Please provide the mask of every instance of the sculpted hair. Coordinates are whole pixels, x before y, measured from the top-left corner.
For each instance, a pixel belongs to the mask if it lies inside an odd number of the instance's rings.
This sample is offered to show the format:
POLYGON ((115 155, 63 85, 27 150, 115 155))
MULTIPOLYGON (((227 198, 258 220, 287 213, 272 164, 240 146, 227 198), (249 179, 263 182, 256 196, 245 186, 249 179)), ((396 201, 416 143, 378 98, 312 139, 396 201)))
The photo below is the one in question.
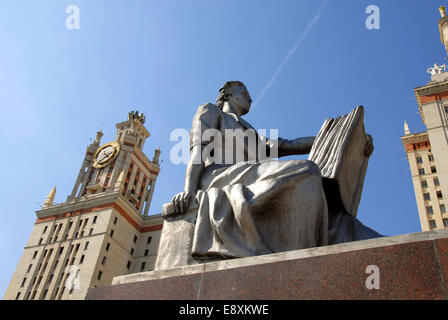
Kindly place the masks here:
POLYGON ((225 101, 228 101, 230 96, 232 96, 233 92, 233 87, 238 86, 244 87, 244 84, 240 81, 227 81, 219 90, 219 94, 216 103, 217 106, 222 109, 223 106, 225 101))

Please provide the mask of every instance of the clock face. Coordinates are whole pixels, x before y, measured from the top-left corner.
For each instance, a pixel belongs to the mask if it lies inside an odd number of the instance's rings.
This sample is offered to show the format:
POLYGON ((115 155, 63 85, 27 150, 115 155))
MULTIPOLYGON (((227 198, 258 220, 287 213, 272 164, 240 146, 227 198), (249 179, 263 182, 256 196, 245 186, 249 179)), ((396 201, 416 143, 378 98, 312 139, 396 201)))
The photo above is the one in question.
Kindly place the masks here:
POLYGON ((104 144, 104 145, 98 148, 94 156, 94 160, 93 167, 99 168, 103 167, 107 165, 118 155, 119 149, 119 144, 115 142, 111 142, 111 143, 104 144))

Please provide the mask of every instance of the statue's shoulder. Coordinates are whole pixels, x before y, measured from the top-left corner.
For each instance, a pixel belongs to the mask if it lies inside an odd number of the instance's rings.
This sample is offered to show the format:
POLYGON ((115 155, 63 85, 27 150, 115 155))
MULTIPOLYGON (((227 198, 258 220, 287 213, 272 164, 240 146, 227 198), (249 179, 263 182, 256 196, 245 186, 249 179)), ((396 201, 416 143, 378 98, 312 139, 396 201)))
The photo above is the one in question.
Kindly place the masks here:
POLYGON ((205 117, 207 118, 214 117, 218 118, 221 117, 222 111, 219 107, 214 104, 210 103, 206 103, 199 106, 196 112, 196 117, 204 118, 205 117))
POLYGON ((220 108, 214 104, 210 103, 206 103, 201 105, 198 107, 198 112, 213 112, 218 113, 222 112, 220 108))

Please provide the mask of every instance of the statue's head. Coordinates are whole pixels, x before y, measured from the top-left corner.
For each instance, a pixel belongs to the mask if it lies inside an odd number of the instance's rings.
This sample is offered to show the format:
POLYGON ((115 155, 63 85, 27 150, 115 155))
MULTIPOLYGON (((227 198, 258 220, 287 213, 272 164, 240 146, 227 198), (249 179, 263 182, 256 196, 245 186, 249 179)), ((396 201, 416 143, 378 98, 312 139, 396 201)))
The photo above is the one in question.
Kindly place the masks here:
POLYGON ((241 81, 227 81, 219 90, 219 94, 215 104, 222 109, 226 101, 227 102, 242 115, 246 114, 249 112, 252 100, 246 87, 241 81))

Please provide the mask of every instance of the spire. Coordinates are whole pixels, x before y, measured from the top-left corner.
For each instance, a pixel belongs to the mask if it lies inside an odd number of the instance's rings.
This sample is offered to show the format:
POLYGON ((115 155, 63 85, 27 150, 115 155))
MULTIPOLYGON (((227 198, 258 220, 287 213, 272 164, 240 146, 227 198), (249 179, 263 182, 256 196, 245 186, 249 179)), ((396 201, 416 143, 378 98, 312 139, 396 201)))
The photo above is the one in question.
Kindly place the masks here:
POLYGON ((51 190, 48 195, 44 202, 43 207, 44 208, 48 207, 53 206, 54 202, 54 200, 56 192, 56 184, 51 190))
POLYGON ((160 163, 159 162, 159 157, 161 153, 160 147, 158 147, 155 151, 154 156, 152 162, 156 164, 160 163))
POLYGON ((102 136, 103 136, 102 129, 99 131, 97 131, 96 136, 94 143, 94 144, 98 146, 100 143, 102 136))
POLYGON ((410 135, 411 133, 407 122, 405 119, 404 124, 404 129, 405 135, 410 135))

